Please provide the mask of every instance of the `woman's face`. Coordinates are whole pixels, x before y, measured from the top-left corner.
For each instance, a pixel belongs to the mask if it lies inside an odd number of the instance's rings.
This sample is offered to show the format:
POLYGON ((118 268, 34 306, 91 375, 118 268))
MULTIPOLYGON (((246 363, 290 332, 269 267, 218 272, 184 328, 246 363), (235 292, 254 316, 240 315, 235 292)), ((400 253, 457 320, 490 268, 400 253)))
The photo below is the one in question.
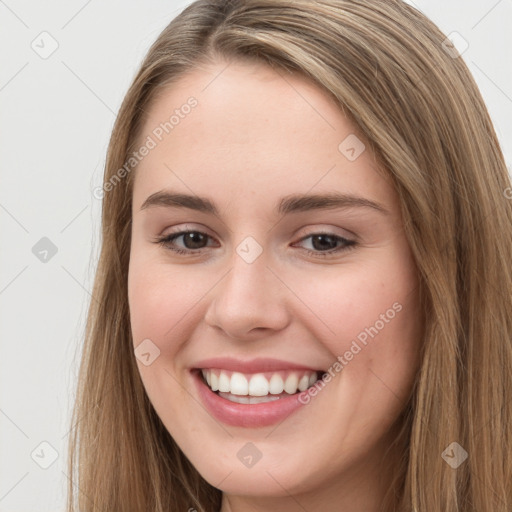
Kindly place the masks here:
POLYGON ((337 492, 363 503, 386 477, 378 465, 391 441, 391 428, 408 399, 417 369, 421 331, 416 269, 403 230, 396 191, 378 168, 369 146, 326 94, 305 79, 256 64, 221 62, 192 72, 164 91, 151 107, 139 142, 141 158, 134 181, 132 238, 129 273, 129 301, 134 347, 142 380, 154 408, 180 448, 207 481, 232 496, 284 497, 337 492))

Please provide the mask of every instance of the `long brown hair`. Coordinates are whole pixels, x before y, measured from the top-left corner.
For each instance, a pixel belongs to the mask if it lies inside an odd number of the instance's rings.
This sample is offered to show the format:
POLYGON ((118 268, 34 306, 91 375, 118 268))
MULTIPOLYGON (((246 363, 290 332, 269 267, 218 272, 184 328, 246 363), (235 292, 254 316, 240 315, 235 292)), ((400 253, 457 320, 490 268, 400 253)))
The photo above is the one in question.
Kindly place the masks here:
POLYGON ((68 511, 178 511, 218 512, 222 493, 208 484, 192 466, 166 430, 146 396, 133 353, 127 295, 127 277, 130 252, 133 171, 120 172, 136 146, 145 114, 158 92, 200 64, 217 58, 251 60, 267 63, 286 76, 287 71, 303 74, 332 96, 365 137, 398 191, 406 235, 418 268, 425 323, 420 368, 411 399, 402 416, 396 447, 401 447, 401 460, 382 510, 429 512, 512 511, 512 277, 510 259, 512 252, 512 201, 507 199, 510 180, 493 126, 476 84, 463 61, 444 43, 446 36, 420 12, 401 1, 335 0, 306 1, 266 0, 200 0, 190 5, 165 28, 149 51, 123 101, 108 148, 102 214, 102 245, 88 317, 70 438, 68 511), (468 456, 457 468, 447 462, 455 450, 468 456))

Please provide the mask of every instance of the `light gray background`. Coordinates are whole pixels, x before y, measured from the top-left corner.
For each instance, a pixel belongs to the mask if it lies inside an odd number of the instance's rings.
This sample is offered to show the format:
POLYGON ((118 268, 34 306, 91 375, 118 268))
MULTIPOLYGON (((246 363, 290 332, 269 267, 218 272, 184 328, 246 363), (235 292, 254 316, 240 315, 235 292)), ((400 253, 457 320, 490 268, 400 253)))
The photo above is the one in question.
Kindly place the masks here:
MULTIPOLYGON (((99 252, 101 202, 93 197, 92 190, 101 185, 106 149, 117 110, 144 54, 163 28, 189 1, 85 1, 22 2, 18 0, 0 0, 2 64, 0 68, 0 173, 0 217, 2 240, 0 246, 0 341, 0 512, 64 511, 67 476, 67 444, 75 382, 88 302, 99 252), (46 236, 58 250, 43 263, 32 251, 35 245, 46 236), (31 45, 41 52, 50 50, 53 38, 59 46, 49 58, 42 58, 31 45), (52 36, 39 36, 44 30, 52 36)), ((463 56, 482 91, 510 166, 512 154, 512 67, 509 60, 512 47, 512 0, 416 0, 412 2, 448 34, 456 31, 470 44, 463 56)))

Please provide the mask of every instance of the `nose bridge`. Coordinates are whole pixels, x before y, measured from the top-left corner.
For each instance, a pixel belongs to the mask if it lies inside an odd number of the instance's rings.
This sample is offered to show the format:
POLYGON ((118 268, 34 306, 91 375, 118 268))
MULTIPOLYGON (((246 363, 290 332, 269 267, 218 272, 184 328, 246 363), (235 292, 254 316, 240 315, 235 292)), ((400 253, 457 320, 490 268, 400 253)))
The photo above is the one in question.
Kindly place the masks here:
POLYGON ((248 299, 259 301, 258 296, 265 294, 265 288, 269 285, 267 273, 269 273, 267 266, 270 262, 268 249, 264 249, 263 242, 259 242, 252 236, 246 236, 235 247, 230 262, 231 269, 229 273, 226 277, 225 290, 233 298, 237 297, 245 301, 248 299))
POLYGON ((236 247, 230 262, 230 269, 218 285, 214 288, 212 297, 206 317, 207 322, 222 328, 226 333, 236 337, 241 337, 255 328, 265 328, 278 329, 283 327, 286 323, 286 313, 279 281, 267 267, 270 262, 267 254, 262 246, 252 237, 246 237, 236 247))

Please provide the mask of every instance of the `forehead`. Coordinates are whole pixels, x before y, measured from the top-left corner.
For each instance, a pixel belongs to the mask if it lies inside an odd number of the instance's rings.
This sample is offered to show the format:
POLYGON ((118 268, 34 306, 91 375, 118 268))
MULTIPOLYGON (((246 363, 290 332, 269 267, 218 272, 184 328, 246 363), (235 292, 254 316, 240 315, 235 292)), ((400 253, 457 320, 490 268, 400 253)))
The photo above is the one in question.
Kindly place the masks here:
POLYGON ((266 65, 246 62, 220 62, 193 70, 160 92, 152 103, 142 130, 141 145, 151 137, 155 145, 138 165, 135 175, 134 208, 140 205, 148 195, 164 188, 178 189, 186 193, 216 194, 234 202, 234 196, 257 196, 273 205, 270 198, 300 191, 358 193, 364 192, 380 202, 392 202, 392 191, 368 146, 363 147, 363 137, 327 93, 302 76, 272 69, 266 65), (346 153, 347 149, 355 149, 357 158, 353 159, 354 153, 346 153))

